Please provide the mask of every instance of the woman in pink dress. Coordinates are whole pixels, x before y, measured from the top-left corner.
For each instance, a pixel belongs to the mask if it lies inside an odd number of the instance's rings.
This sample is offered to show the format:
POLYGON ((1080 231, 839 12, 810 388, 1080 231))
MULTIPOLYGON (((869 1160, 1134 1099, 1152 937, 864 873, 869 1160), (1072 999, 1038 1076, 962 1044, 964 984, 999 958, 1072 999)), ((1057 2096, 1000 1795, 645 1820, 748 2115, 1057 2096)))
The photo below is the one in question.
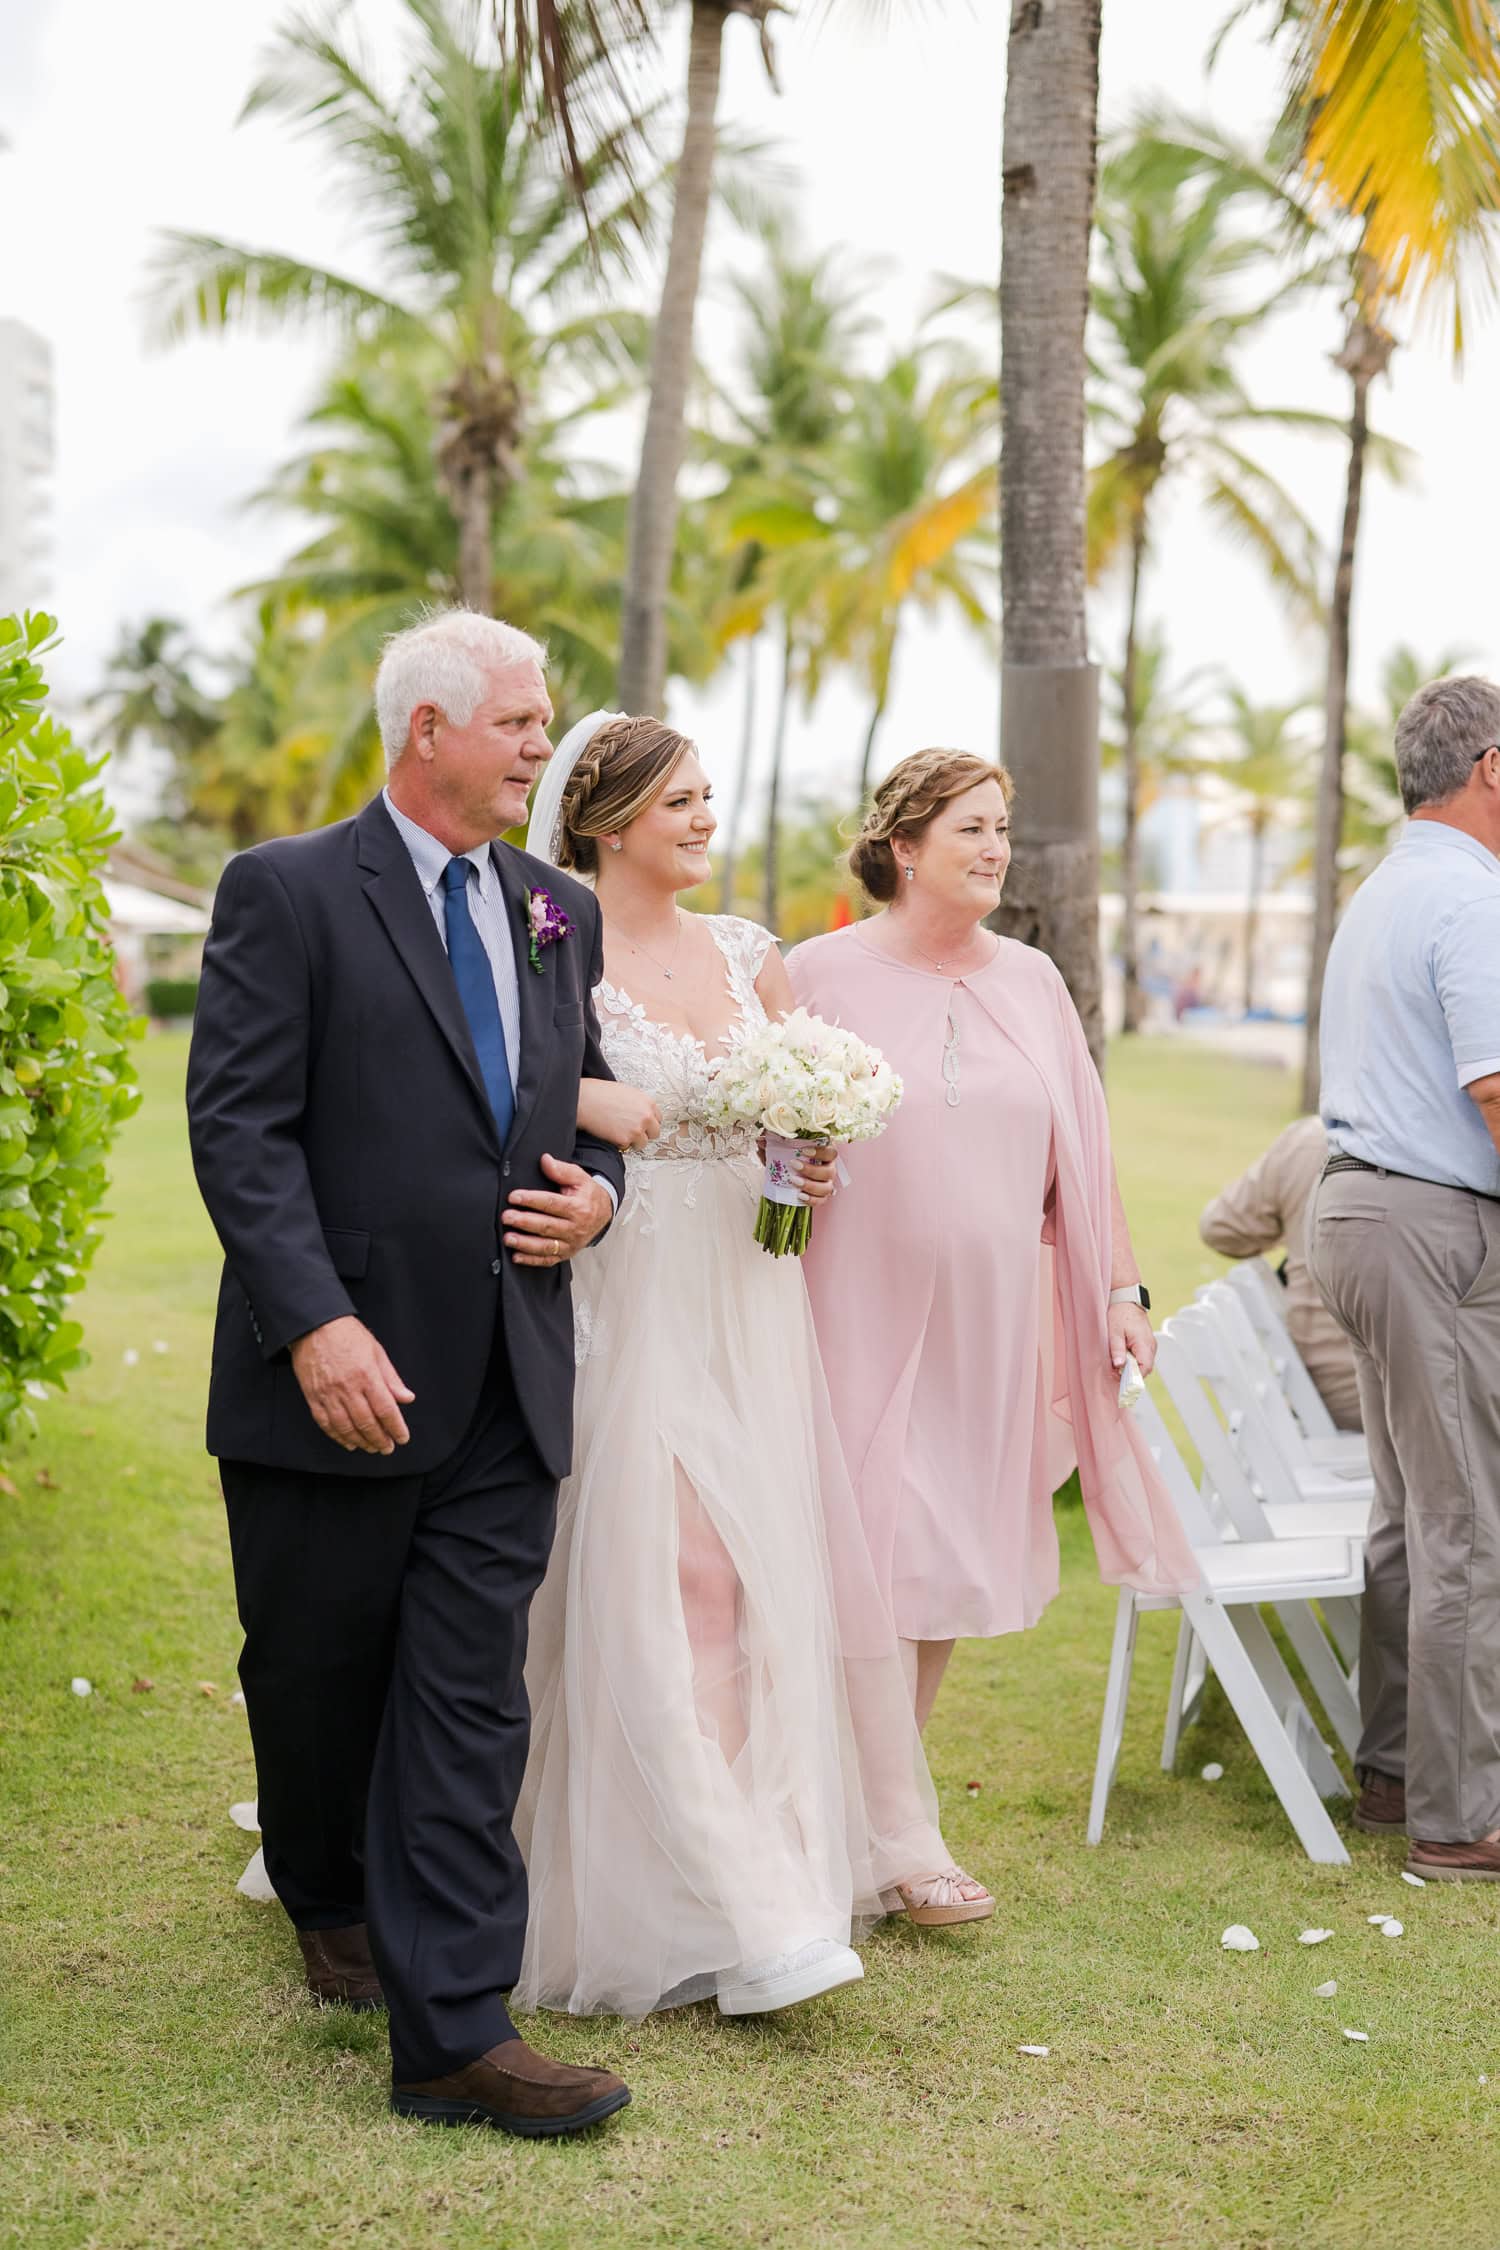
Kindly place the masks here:
POLYGON ((820 1210, 805 1268, 835 1417, 873 1557, 904 1646, 918 1721, 925 1727, 957 1636, 994 1636, 1033 1626, 1058 1588, 1052 1496, 1076 1464, 1104 1578, 1154 1592, 1190 1588, 1199 1575, 1147 1449, 1118 1400, 1127 1353, 1148 1373, 1156 1355, 1151 1322, 1114 1176, 1104 1095, 1066 986, 1046 955, 988 931, 1009 861, 1010 779, 1003 769, 961 752, 931 749, 903 760, 881 787, 850 860, 881 914, 796 948, 788 963, 798 1002, 877 1043, 904 1079, 904 1102, 884 1136, 846 1152, 850 1186, 820 1210))

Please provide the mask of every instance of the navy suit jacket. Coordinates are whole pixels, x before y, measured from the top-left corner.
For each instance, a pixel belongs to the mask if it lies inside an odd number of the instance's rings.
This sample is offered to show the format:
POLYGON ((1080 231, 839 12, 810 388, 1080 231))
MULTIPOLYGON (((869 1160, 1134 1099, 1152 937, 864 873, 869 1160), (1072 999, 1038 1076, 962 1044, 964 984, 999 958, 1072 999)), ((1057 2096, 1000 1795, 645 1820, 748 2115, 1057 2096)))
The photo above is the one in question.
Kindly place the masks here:
POLYGON ((577 1095, 583 1076, 607 1078, 591 996, 602 972, 602 922, 593 893, 555 869, 503 843, 492 846, 517 951, 521 1031, 515 1118, 502 1148, 448 959, 408 851, 379 798, 352 820, 258 846, 232 859, 220 883, 205 951, 188 1073, 188 1113, 195 1174, 225 1254, 214 1338, 207 1435, 212 1454, 275 1466, 365 1477, 423 1473, 456 1450, 475 1415, 499 1322, 524 1420, 548 1473, 561 1478, 571 1465, 574 1349, 569 1267, 519 1269, 501 1246, 502 1210, 512 1190, 547 1186, 541 1155, 575 1161, 624 1192, 620 1150, 577 1132, 577 1095), (346 1452, 319 1430, 300 1392, 287 1347, 305 1331, 352 1312, 374 1332, 416 1399, 405 1411, 411 1441, 388 1457, 346 1452), (527 892, 544 886, 573 919, 573 932, 528 961, 527 892))

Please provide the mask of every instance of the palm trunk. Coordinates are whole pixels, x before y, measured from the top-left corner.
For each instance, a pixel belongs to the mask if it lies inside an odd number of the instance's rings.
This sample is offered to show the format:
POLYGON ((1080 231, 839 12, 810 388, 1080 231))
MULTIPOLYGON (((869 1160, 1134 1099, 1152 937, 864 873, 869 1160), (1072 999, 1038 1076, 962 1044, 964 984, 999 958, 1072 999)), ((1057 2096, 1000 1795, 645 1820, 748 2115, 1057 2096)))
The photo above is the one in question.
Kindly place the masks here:
POLYGON ((753 758, 757 689, 758 635, 752 635, 746 642, 746 669, 739 765, 721 869, 720 913, 732 913, 739 846, 748 802, 753 758))
POLYGON ((1001 501, 1003 638, 1002 755, 1017 782, 1018 837, 996 928, 1046 951, 1062 970, 1096 1059, 1102 1058, 1102 985, 1098 928, 1098 695, 1086 643, 1084 413, 1089 246, 1095 182, 1101 0, 1011 0, 1004 113, 1001 304, 1003 368, 1001 501))
POLYGON ((1337 363, 1350 376, 1353 392, 1344 514, 1329 615, 1323 751, 1317 791, 1314 860, 1314 908, 1306 1007, 1306 1037, 1301 1097, 1304 1110, 1317 1109, 1320 1089, 1319 1038, 1323 981, 1339 908, 1339 859, 1344 815, 1343 768, 1346 740, 1352 599, 1368 435, 1368 401, 1371 384, 1385 368, 1395 344, 1391 336, 1358 310, 1337 363))
POLYGON ((457 497, 458 533, 458 589, 463 605, 488 616, 494 600, 493 571, 493 475, 478 468, 468 471, 461 480, 457 497))
POLYGON ((777 928, 779 908, 779 814, 782 772, 793 682, 794 638, 789 621, 785 629, 782 678, 773 745, 766 829, 763 874, 763 922, 774 933, 777 928))
POLYGON ((667 658, 666 608, 677 522, 677 484, 684 447, 687 398, 693 363, 693 333, 716 146, 716 114, 726 10, 714 0, 694 0, 688 66, 686 127, 676 183, 667 269, 653 338, 649 403, 637 480, 630 507, 618 695, 622 709, 634 713, 659 712, 663 705, 667 658))
POLYGON ((1248 1017, 1255 1007, 1255 964, 1261 896, 1263 890, 1266 823, 1259 815, 1252 815, 1250 835, 1250 863, 1244 932, 1243 1014, 1248 1017))
POLYGON ((1132 1034, 1140 1030, 1144 1014, 1144 1000, 1139 977, 1139 935, 1138 930, 1140 867, 1139 822, 1140 776, 1138 746, 1138 624, 1140 591, 1145 555, 1145 524, 1138 518, 1133 528, 1126 635, 1122 673, 1123 720, 1122 765, 1124 792, 1121 853, 1123 1010, 1123 1031, 1132 1034))

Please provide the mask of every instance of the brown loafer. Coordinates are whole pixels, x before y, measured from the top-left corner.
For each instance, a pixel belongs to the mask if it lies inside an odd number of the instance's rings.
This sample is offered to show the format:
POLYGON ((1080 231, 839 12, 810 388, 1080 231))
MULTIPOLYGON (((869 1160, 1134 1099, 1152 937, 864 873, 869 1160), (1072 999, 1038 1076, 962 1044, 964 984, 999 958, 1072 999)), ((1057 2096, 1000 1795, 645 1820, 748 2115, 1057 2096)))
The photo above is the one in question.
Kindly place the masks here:
POLYGON ((357 2012, 370 2012, 386 2005, 368 1941, 367 1925, 359 1924, 340 1928, 297 1932, 303 1957, 308 1990, 320 2005, 343 2005, 357 2012))
POLYGON ((1361 1788, 1353 1817, 1355 1825, 1366 1833, 1381 1835, 1401 1835, 1405 1833, 1406 1814, 1404 1782, 1373 1769, 1360 1769, 1361 1788))
POLYGON ((1476 1881, 1500 1881, 1500 1842, 1480 1840, 1468 1843, 1437 1842, 1413 1839, 1407 1861, 1407 1871, 1426 1880, 1463 1882, 1476 1881))
POLYGON ((485 2125, 521 2137, 555 2137, 585 2131, 626 2106, 632 2098, 627 2084, 608 2071, 562 2065, 535 2052, 517 2037, 499 2044, 470 2065, 434 2081, 394 2085, 390 2105, 397 2114, 445 2125, 485 2125))

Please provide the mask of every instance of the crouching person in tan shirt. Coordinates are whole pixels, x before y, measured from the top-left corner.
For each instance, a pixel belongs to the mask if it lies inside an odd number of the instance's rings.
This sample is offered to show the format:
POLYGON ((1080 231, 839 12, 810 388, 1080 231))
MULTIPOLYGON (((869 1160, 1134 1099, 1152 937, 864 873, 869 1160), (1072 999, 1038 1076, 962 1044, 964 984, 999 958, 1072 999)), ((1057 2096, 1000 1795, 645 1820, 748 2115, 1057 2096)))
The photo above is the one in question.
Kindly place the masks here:
POLYGON ((1327 1310, 1309 1272, 1306 1251, 1307 1210, 1328 1156, 1327 1134, 1319 1116, 1300 1118, 1287 1127, 1255 1163, 1205 1208, 1198 1226, 1203 1243, 1222 1255, 1239 1261, 1267 1253, 1284 1243, 1286 1255, 1280 1273, 1286 1289, 1285 1316, 1291 1339, 1339 1429, 1356 1432, 1362 1427, 1357 1377, 1352 1347, 1342 1328, 1327 1310))

